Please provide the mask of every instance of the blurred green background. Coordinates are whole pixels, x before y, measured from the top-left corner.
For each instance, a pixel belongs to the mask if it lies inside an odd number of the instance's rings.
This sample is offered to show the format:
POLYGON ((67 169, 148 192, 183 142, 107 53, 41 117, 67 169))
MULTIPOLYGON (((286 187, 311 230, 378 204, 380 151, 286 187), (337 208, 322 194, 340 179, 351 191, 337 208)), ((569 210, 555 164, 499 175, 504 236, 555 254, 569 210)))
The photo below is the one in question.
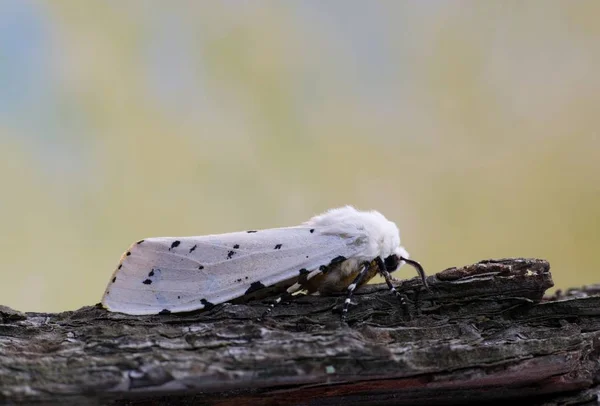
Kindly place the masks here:
MULTIPOLYGON (((600 242, 600 1, 381 2, 337 1, 270 2, 50 1, 0 1, 0 247, 0 304, 27 311, 59 311, 97 303, 124 249, 142 237, 196 235, 299 224, 325 209, 351 203, 361 209, 377 209, 400 226, 404 246, 431 273, 484 259, 514 256, 539 257, 550 260, 557 288, 600 282, 598 246, 600 242)), ((413 269, 405 268, 399 276, 414 277, 413 269)))

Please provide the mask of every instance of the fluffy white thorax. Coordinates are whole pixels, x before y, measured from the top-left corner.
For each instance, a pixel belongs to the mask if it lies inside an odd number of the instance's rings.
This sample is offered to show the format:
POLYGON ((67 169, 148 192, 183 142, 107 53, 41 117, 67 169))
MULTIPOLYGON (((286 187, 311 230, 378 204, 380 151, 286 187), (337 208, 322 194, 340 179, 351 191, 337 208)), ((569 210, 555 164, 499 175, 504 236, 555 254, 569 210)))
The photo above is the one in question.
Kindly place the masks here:
POLYGON ((408 258, 408 253, 404 248, 400 246, 400 236, 398 228, 395 223, 388 220, 380 213, 376 211, 360 211, 351 206, 346 206, 329 210, 308 220, 305 224, 308 226, 312 226, 321 228, 321 232, 325 234, 345 236, 356 236, 363 246, 357 258, 361 260, 371 260, 377 257, 385 258, 393 254, 406 258, 408 258))

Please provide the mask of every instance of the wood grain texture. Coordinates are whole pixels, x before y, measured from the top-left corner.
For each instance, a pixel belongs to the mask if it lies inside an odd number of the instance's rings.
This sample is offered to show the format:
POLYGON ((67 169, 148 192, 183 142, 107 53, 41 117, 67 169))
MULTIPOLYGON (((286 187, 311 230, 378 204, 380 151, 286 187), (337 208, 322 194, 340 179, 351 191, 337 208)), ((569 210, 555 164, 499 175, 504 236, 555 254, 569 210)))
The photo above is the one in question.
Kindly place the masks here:
POLYGON ((433 293, 426 292, 417 278, 405 281, 399 289, 411 299, 410 315, 404 314, 396 298, 389 293, 385 285, 367 285, 356 292, 346 326, 339 321, 344 296, 301 297, 275 308, 270 319, 257 321, 268 304, 260 301, 218 305, 209 311, 155 316, 130 316, 108 312, 96 306, 58 314, 22 313, 0 306, 0 403, 148 405, 152 404, 279 405, 306 404, 462 404, 469 401, 490 402, 529 397, 528 404, 595 404, 600 388, 600 290, 598 286, 571 290, 543 299, 544 292, 553 285, 548 262, 542 260, 517 258, 485 261, 459 268, 451 268, 427 278, 433 293))

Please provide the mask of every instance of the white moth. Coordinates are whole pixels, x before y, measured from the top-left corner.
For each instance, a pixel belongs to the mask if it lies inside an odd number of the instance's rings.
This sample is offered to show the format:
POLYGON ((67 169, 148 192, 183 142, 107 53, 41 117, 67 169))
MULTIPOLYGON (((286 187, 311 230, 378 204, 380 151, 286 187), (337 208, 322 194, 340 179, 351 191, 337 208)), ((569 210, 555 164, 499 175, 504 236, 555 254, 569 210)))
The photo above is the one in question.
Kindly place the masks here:
MULTIPOLYGON (((103 306, 110 311, 136 315, 160 314, 194 311, 238 298, 255 296, 268 292, 285 290, 287 296, 302 290, 310 294, 325 294, 348 291, 342 317, 345 317, 353 291, 379 273, 384 277, 391 291, 401 297, 392 284, 391 274, 406 262, 416 267, 424 285, 428 288, 423 269, 417 262, 410 260, 407 251, 401 246, 398 227, 376 211, 359 211, 349 205, 325 212, 298 226, 201 236, 148 238, 134 243, 122 257, 105 291, 102 301, 103 306)), ((280 296, 274 303, 282 301, 280 296)))

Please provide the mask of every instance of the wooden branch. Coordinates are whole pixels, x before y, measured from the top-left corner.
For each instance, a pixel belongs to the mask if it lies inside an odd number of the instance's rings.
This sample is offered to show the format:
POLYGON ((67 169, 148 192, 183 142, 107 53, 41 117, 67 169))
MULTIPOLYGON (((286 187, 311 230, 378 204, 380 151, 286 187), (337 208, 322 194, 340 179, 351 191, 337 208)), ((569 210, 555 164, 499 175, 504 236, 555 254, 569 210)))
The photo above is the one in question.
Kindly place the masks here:
POLYGON ((197 403, 221 405, 280 404, 445 404, 513 399, 530 396, 529 404, 559 404, 566 402, 594 402, 600 391, 600 309, 600 286, 574 290, 544 300, 543 293, 553 285, 547 261, 534 259, 505 259, 445 270, 428 278, 433 294, 426 292, 416 278, 404 282, 399 289, 413 301, 407 316, 384 285, 369 285, 355 293, 356 306, 351 307, 347 326, 341 323, 339 313, 344 297, 299 297, 274 309, 271 319, 256 321, 266 307, 265 302, 218 305, 211 311, 143 317, 110 313, 97 306, 56 314, 22 313, 0 306, 0 403, 105 404, 190 404, 197 403))

